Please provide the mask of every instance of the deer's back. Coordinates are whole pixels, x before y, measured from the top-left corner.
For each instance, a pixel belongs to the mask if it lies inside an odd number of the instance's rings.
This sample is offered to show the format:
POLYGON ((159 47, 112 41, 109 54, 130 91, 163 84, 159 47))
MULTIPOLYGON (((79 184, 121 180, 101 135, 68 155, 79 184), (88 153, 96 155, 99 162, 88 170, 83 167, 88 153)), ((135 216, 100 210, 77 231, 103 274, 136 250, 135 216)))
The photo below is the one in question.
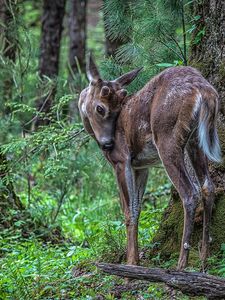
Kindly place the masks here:
POLYGON ((213 87, 209 83, 197 70, 191 67, 174 67, 166 70, 160 74, 156 92, 152 101, 151 112, 151 128, 155 138, 157 134, 165 135, 170 134, 176 126, 177 131, 180 128, 187 126, 191 119, 197 122, 197 117, 195 114, 198 110, 201 101, 206 101, 210 106, 210 98, 217 97, 217 93, 213 87))
POLYGON ((198 101, 197 97, 201 94, 204 99, 204 94, 215 96, 217 95, 215 90, 201 74, 195 69, 191 67, 173 67, 165 70, 151 80, 138 92, 130 97, 121 112, 118 122, 117 128, 122 128, 129 149, 134 157, 147 157, 147 151, 155 161, 155 152, 154 141, 160 133, 166 135, 171 134, 176 124, 181 123, 181 126, 185 126, 186 120, 192 117, 198 101))

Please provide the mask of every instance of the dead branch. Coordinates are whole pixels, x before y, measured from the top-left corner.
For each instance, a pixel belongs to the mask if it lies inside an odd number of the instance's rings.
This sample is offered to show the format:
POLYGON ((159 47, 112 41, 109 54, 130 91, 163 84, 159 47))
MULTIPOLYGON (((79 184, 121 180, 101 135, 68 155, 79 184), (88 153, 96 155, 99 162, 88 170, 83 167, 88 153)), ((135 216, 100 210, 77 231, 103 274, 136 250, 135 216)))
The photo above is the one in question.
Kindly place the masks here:
POLYGON ((225 279, 218 277, 197 272, 192 272, 180 271, 157 268, 149 268, 137 266, 113 264, 97 263, 97 267, 107 273, 123 277, 142 280, 145 280, 153 282, 162 282, 171 287, 179 290, 183 292, 184 294, 192 296, 205 296, 209 299, 225 299, 225 279))

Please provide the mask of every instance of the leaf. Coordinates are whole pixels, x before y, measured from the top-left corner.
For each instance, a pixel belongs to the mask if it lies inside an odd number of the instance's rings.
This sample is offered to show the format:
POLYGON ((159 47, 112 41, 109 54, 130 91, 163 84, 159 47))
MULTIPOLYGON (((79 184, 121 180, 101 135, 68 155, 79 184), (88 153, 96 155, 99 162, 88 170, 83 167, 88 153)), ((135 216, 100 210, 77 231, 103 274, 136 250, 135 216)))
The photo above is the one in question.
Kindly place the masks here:
POLYGON ((74 247, 71 247, 69 252, 67 253, 67 257, 69 257, 73 255, 76 249, 76 246, 72 246, 74 247))

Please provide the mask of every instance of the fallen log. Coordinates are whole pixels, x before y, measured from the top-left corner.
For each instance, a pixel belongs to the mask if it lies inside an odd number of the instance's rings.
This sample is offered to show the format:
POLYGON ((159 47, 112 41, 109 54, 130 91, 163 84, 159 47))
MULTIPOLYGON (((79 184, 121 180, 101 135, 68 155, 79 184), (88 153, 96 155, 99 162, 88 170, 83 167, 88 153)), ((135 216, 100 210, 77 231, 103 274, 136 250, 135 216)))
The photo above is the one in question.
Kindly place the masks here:
POLYGON ((137 266, 114 264, 99 263, 95 265, 105 272, 111 274, 123 277, 142 280, 146 280, 152 282, 163 282, 168 286, 181 291, 185 294, 191 296, 205 296, 209 299, 225 299, 225 279, 203 273, 196 272, 192 272, 180 271, 157 268, 149 268, 137 266))

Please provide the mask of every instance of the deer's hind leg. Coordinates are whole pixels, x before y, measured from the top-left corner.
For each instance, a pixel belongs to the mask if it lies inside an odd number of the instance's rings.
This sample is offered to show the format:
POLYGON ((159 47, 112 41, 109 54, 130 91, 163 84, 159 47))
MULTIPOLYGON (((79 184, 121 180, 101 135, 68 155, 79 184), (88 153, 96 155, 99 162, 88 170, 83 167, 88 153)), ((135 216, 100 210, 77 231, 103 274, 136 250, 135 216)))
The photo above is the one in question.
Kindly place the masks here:
POLYGON ((178 142, 174 136, 169 135, 165 137, 165 134, 162 138, 158 137, 156 143, 159 155, 170 179, 174 185, 178 192, 182 201, 184 210, 184 223, 182 240, 180 254, 178 264, 178 269, 181 270, 185 268, 187 264, 190 246, 190 242, 191 236, 193 230, 195 213, 199 197, 199 192, 195 185, 192 182, 186 169, 184 158, 184 152, 185 142, 181 143, 181 141, 178 142))
POLYGON ((201 187, 203 206, 204 210, 203 213, 203 232, 201 250, 201 259, 203 263, 203 270, 204 268, 205 262, 209 255, 210 237, 210 225, 214 200, 214 185, 210 176, 208 166, 208 161, 205 155, 198 145, 198 141, 197 136, 194 136, 189 142, 187 146, 187 150, 193 167, 198 178, 201 187))

